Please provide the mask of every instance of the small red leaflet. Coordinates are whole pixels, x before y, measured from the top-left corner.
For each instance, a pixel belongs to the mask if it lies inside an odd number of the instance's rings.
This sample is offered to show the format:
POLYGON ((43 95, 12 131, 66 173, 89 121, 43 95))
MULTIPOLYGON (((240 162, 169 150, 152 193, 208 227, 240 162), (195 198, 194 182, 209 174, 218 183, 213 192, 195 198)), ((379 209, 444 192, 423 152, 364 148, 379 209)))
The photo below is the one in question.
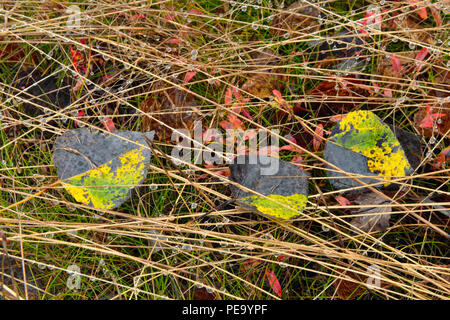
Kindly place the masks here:
POLYGON ((228 87, 225 93, 225 104, 231 104, 233 99, 233 95, 232 88, 230 87, 228 87))
POLYGON ((302 169, 303 169, 302 163, 303 161, 303 159, 301 155, 296 155, 298 156, 293 157, 291 161, 291 163, 302 169))
POLYGON ((83 58, 82 54, 78 51, 73 49, 73 47, 71 46, 69 47, 71 52, 72 58, 72 63, 75 70, 76 71, 78 71, 78 62, 83 59, 83 58))
POLYGON ((197 71, 190 71, 186 73, 184 80, 185 83, 186 81, 186 83, 190 81, 197 73, 197 71))
POLYGON ((78 123, 77 119, 83 117, 84 115, 83 111, 78 111, 75 117, 76 119, 74 121, 74 125, 75 127, 79 127, 79 123, 78 123))
POLYGON ((446 114, 444 113, 432 113, 432 110, 430 106, 428 105, 426 105, 427 109, 427 111, 426 115, 422 120, 419 125, 420 128, 433 128, 433 120, 439 119, 440 118, 446 116, 446 114))
POLYGON ((384 89, 386 90, 383 90, 384 95, 387 97, 392 98, 393 94, 392 96, 392 91, 388 89, 384 89))
POLYGON ((269 284, 276 294, 280 297, 282 296, 282 292, 280 283, 276 276, 274 272, 267 269, 266 270, 265 274, 268 280, 269 284))
POLYGON ((397 56, 393 55, 391 59, 392 60, 392 64, 393 68, 396 73, 401 73, 402 65, 401 67, 401 62, 399 58, 397 56))
POLYGON ((424 7, 420 8, 417 11, 418 15, 423 19, 427 19, 427 12, 426 8, 422 8, 424 7))
POLYGON ((351 204, 349 200, 346 198, 342 196, 336 196, 334 197, 339 204, 343 206, 346 206, 351 204))
POLYGON ((272 91, 274 95, 279 101, 279 103, 281 103, 285 100, 282 97, 281 92, 275 89, 272 91))
POLYGON ((181 40, 177 38, 172 38, 168 40, 168 43, 171 44, 176 44, 181 43, 181 40))
MULTIPOLYGON (((428 53, 427 48, 422 48, 417 54, 415 58, 415 59, 419 61, 423 61, 426 57, 428 53)), ((417 70, 420 71, 423 65, 423 64, 419 62, 419 63, 415 64, 417 65, 417 70)))
POLYGON ((116 131, 116 130, 113 120, 111 118, 107 118, 107 119, 102 122, 102 123, 107 131, 112 132, 116 131))

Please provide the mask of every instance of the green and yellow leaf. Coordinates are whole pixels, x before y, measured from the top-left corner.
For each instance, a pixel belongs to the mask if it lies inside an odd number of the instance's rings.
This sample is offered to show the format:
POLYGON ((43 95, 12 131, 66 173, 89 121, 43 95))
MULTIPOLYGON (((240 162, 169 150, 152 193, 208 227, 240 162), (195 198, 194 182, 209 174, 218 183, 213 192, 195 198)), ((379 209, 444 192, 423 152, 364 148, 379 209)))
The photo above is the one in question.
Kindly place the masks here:
MULTIPOLYGON (((337 125, 337 131, 330 137, 329 141, 360 154, 368 158, 368 169, 372 172, 383 177, 387 180, 397 177, 403 177, 412 169, 403 149, 392 130, 377 116, 373 112, 367 111, 355 111, 347 114, 337 125)), ((387 182, 385 186, 390 185, 387 182)))

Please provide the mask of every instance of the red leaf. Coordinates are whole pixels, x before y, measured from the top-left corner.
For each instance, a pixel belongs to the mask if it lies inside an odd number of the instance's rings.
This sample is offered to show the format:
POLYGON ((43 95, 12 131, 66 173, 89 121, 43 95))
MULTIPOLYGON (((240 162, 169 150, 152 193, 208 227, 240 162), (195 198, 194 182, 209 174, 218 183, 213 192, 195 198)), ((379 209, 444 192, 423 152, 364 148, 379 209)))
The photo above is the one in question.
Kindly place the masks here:
POLYGON ((232 90, 233 94, 237 100, 241 102, 242 98, 239 91, 237 90, 238 89, 233 87, 232 90))
POLYGON ((379 91, 379 87, 377 83, 373 83, 373 85, 375 93, 377 93, 379 91))
MULTIPOLYGON (((75 118, 79 118, 83 116, 84 116, 84 115, 83 111, 78 111, 75 117, 75 118)), ((75 127, 79 127, 78 121, 75 119, 74 121, 74 125, 75 127)))
POLYGON ((233 114, 229 114, 228 117, 229 120, 233 125, 235 129, 243 129, 243 124, 241 120, 236 116, 233 114))
POLYGON ((370 12, 368 12, 364 17, 362 23, 362 25, 366 25, 371 23, 374 19, 373 17, 370 19, 368 19, 376 13, 372 11, 370 12))
POLYGON ((231 129, 236 130, 238 129, 245 130, 245 129, 242 122, 238 117, 233 114, 229 114, 228 117, 228 119, 229 121, 224 120, 219 123, 219 124, 224 130, 231 129))
POLYGON ((228 168, 224 169, 226 170, 217 171, 216 174, 221 175, 225 177, 229 177, 231 174, 230 169, 228 168))
POLYGON ((282 296, 282 292, 280 283, 273 271, 266 269, 266 270, 265 274, 268 280, 269 284, 276 294, 280 297, 282 296))
POLYGON ((225 120, 221 121, 220 121, 219 125, 225 130, 234 129, 233 126, 234 125, 230 122, 225 120))
POLYGON ((427 19, 427 12, 426 8, 422 7, 424 8, 419 8, 417 11, 418 15, 423 19, 427 19))
POLYGON ((283 99, 281 94, 280 91, 279 91, 275 89, 272 91, 275 97, 278 98, 279 102, 281 102, 285 100, 283 99))
POLYGON ((202 14, 202 11, 198 10, 200 9, 193 8, 189 10, 188 13, 191 14, 202 14))
POLYGON ((398 73, 401 73, 401 70, 402 68, 400 59, 394 55, 393 54, 392 58, 391 58, 394 71, 398 73))
POLYGON ((297 166, 302 169, 303 169, 302 163, 303 161, 303 159, 301 155, 298 155, 294 157, 291 161, 291 163, 297 166))
POLYGON ((301 149, 291 145, 292 144, 287 144, 289 145, 286 145, 280 148, 280 150, 287 150, 293 152, 301 153, 302 151, 301 149))
MULTIPOLYGON (((422 48, 418 53, 415 58, 416 60, 423 61, 427 55, 428 53, 427 48, 422 48)), ((422 63, 417 63, 416 66, 417 66, 417 70, 420 71, 423 65, 422 63)))
POLYGON ((322 143, 322 139, 321 139, 316 136, 323 137, 324 130, 323 129, 323 125, 319 123, 315 130, 316 135, 315 133, 313 140, 313 148, 316 153, 319 149, 322 143))
POLYGON ((132 15, 130 18, 129 16, 129 21, 132 22, 143 19, 145 17, 141 14, 136 14, 132 15))
POLYGON ((296 139, 292 136, 288 134, 288 135, 285 136, 285 138, 289 141, 295 143, 293 144, 297 144, 297 143, 296 139))
POLYGON ((190 71, 186 73, 184 81, 185 82, 187 83, 188 82, 197 74, 197 71, 190 71))
POLYGON ((107 119, 102 122, 102 123, 107 131, 112 132, 116 131, 116 130, 113 120, 111 118, 107 118, 107 119))
MULTIPOLYGON (((295 145, 294 145, 288 144, 280 148, 279 150, 287 150, 293 152, 302 153, 302 150, 296 146, 294 146, 297 145, 297 142, 295 138, 290 135, 287 135, 285 138, 291 142, 294 143, 295 145)), ((301 159, 301 156, 300 157, 301 159)))
POLYGON ((419 125, 420 128, 433 128, 433 120, 435 120, 446 116, 446 114, 444 113, 434 113, 433 115, 431 107, 428 105, 426 105, 427 109, 427 113, 425 117, 422 120, 419 125))
POLYGON ((102 81, 105 82, 109 79, 113 78, 113 75, 107 74, 104 76, 103 75, 102 81))
POLYGON ((245 108, 241 108, 241 110, 245 117, 249 119, 249 120, 253 120, 252 116, 250 114, 245 108))
POLYGON ((233 99, 233 95, 232 88, 228 87, 225 93, 225 104, 231 104, 233 99))
POLYGON ((181 43, 181 40, 177 38, 171 38, 173 39, 169 39, 168 42, 170 44, 176 44, 181 43))
POLYGON ((388 97, 392 98, 392 91, 388 89, 385 89, 383 92, 386 97, 388 97))
POLYGON ((342 196, 336 196, 334 197, 339 204, 343 206, 346 206, 351 204, 349 200, 346 198, 342 196))
POLYGON ((427 55, 428 53, 427 48, 422 48, 417 54, 415 58, 416 60, 423 61, 427 55))
POLYGON ((165 18, 169 21, 174 21, 175 19, 175 15, 166 15, 165 18))
POLYGON ((432 5, 432 6, 429 7, 435 21, 438 27, 441 27, 443 22, 442 18, 439 11, 436 7, 432 5))
POLYGON ((72 91, 76 92, 77 91, 81 89, 83 85, 84 81, 82 78, 77 75, 76 78, 76 82, 72 89, 72 91))
POLYGON ((75 70, 78 71, 78 62, 83 59, 83 58, 82 54, 78 51, 74 50, 72 46, 69 47, 71 52, 72 58, 72 63, 75 70))

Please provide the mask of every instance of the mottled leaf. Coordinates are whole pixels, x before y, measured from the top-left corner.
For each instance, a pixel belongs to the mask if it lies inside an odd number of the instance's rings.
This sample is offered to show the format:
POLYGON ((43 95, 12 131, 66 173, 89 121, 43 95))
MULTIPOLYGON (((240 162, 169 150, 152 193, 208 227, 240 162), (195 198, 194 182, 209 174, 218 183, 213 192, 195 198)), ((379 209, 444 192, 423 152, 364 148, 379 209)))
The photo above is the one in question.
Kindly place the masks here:
MULTIPOLYGON (((54 162, 58 172, 58 176, 66 190, 79 202, 98 209, 111 209, 120 205, 130 197, 130 191, 144 180, 147 174, 151 153, 148 147, 143 133, 128 131, 116 131, 114 135, 91 131, 85 128, 67 131, 55 140, 54 162)), ((154 131, 145 134, 149 139, 153 139, 154 131)))
MULTIPOLYGON (((412 172, 412 168, 403 148, 396 136, 389 126, 382 121, 373 113, 369 111, 355 111, 347 114, 334 128, 327 142, 324 153, 325 160, 335 165, 340 168, 345 172, 360 174, 367 176, 379 176, 385 178, 384 186, 389 186, 389 181, 397 177, 402 177, 407 175, 412 172)), ((342 188, 353 187, 360 184, 350 178, 347 178, 344 174, 331 170, 327 172, 331 183, 338 189, 342 188)), ((366 183, 375 183, 376 179, 364 178, 360 179, 366 183)))
POLYGON ((308 176, 304 171, 293 164, 280 160, 276 158, 262 155, 249 155, 245 156, 239 156, 235 158, 230 166, 230 177, 231 181, 238 183, 240 187, 233 185, 231 187, 233 196, 242 207, 276 219, 289 219, 299 215, 305 207, 307 202, 308 188, 308 176))

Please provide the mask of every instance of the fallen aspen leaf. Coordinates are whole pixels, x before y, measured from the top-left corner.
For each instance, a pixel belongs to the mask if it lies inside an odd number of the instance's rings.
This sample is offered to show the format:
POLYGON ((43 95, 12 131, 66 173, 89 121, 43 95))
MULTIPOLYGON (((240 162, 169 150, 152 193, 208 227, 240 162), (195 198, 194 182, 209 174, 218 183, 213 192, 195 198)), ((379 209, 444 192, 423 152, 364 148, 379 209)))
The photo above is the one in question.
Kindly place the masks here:
POLYGON ((305 207, 307 202, 308 188, 308 176, 303 170, 293 164, 272 157, 260 155, 240 156, 235 158, 230 166, 230 177, 231 181, 238 183, 239 187, 232 185, 232 192, 238 204, 247 209, 273 218, 287 220, 299 215, 305 207), (244 188, 250 189, 250 191, 245 190, 244 188))
MULTIPOLYGON (((143 133, 128 131, 115 131, 115 136, 98 132, 92 132, 86 128, 69 130, 55 140, 54 163, 58 170, 58 176, 66 190, 79 202, 98 209, 112 209, 124 203, 130 196, 130 191, 144 180, 146 176, 151 155, 143 133)), ((154 132, 145 133, 149 140, 153 140, 154 132)))
MULTIPOLYGON (((388 186, 393 178, 408 176, 412 171, 410 161, 397 137, 388 125, 383 122, 372 111, 361 111, 349 112, 333 129, 331 135, 326 144, 324 152, 325 160, 347 172, 367 176, 376 176, 383 177, 385 181, 383 186, 388 186)), ((358 183, 352 179, 347 177, 342 173, 331 170, 327 172, 333 186, 338 189, 351 187, 355 187, 358 183)), ((377 180, 369 178, 360 178, 360 180, 366 183, 376 183, 377 180)), ((408 139, 413 140, 413 135, 401 140, 406 143, 408 139)), ((399 135, 402 134, 406 135, 403 131, 399 131, 399 135)))

